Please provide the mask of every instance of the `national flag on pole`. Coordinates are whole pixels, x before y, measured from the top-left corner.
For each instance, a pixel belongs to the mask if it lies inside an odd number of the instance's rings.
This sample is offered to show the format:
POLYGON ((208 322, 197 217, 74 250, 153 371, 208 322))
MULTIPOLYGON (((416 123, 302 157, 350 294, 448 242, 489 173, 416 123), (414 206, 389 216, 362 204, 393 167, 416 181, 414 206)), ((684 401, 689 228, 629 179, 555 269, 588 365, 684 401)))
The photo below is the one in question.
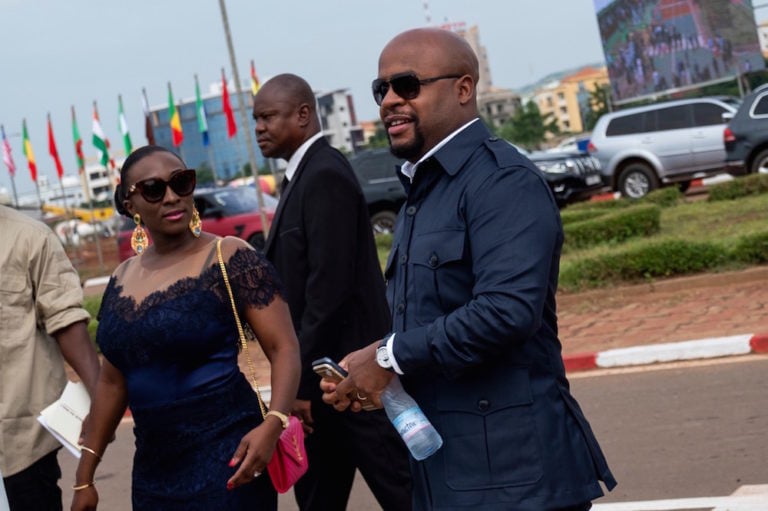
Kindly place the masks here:
POLYGON ((260 83, 257 75, 255 69, 254 61, 252 59, 250 63, 251 79, 251 84, 252 94, 255 96, 258 92, 260 88, 260 83))
POLYGON ((49 154, 53 158, 59 180, 61 180, 64 172, 62 164, 60 159, 55 141, 50 115, 50 112, 47 117, 48 141, 49 154))
POLYGON ((4 130, 4 126, 0 125, 0 132, 2 136, 2 142, 3 160, 8 170, 11 177, 15 176, 16 167, 12 156, 12 152, 11 147, 8 141, 4 130))
POLYGON ((153 126, 149 104, 147 98, 145 89, 143 87, 142 92, 142 105, 145 118, 145 134, 147 141, 148 145, 155 145, 155 140, 153 126))
POLYGON ((35 158, 33 149, 29 138, 27 128, 26 121, 27 120, 23 119, 23 153, 28 161, 28 165, 33 182, 37 182, 37 170, 35 158))
POLYGON ((203 101, 201 97, 197 75, 195 73, 196 109, 199 133, 201 133, 204 147, 209 145, 209 135, 206 114, 203 101))
POLYGON ((125 117, 123 107, 122 99, 121 95, 118 95, 118 99, 119 107, 118 117, 119 129, 122 136, 125 150, 126 158, 132 151, 132 143, 130 137, 129 131, 125 117))
POLYGON ((224 70, 222 67, 222 98, 223 112, 226 118, 228 138, 232 138, 236 135, 237 129, 233 112, 231 107, 226 79, 224 70))
POLYGON ((175 148, 176 147, 180 146, 183 141, 183 132, 179 112, 174 102, 170 81, 168 83, 168 102, 169 120, 172 137, 172 142, 175 148))
POLYGON ((93 114, 92 130, 93 134, 92 140, 93 144, 99 152, 99 160, 102 165, 106 167, 110 163, 109 148, 109 143, 101 127, 97 109, 97 105, 94 100, 93 107, 94 107, 93 114))
POLYGON ((82 146, 83 144, 79 131, 76 119, 75 113, 74 106, 71 107, 72 121, 72 130, 78 169, 79 174, 83 173, 85 169, 85 159, 82 146))

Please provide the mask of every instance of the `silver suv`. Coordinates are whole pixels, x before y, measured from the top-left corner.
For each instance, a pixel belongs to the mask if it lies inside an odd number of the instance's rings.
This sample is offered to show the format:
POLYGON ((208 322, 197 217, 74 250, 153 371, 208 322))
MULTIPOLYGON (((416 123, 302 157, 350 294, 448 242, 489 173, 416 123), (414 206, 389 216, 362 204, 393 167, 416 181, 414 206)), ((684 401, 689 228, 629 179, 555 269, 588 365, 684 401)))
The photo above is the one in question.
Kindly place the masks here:
POLYGON ((638 198, 661 186, 676 184, 684 191, 689 187, 691 180, 725 172, 724 166, 725 150, 723 140, 723 130, 727 121, 736 111, 740 102, 738 98, 727 96, 717 96, 664 102, 612 112, 601 116, 593 131, 587 150, 600 160, 604 182, 625 197, 638 198))

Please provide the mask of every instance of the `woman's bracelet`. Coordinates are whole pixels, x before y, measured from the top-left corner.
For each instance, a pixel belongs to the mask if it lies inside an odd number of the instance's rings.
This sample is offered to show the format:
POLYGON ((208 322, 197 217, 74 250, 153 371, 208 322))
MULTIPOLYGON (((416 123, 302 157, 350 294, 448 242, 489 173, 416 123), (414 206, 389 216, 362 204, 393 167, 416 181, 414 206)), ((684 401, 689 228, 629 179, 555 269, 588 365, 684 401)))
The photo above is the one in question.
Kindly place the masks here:
POLYGON ((77 491, 85 489, 89 487, 94 486, 94 481, 92 481, 86 484, 72 486, 72 490, 77 491))
POLYGON ((80 449, 84 451, 88 452, 92 454, 100 461, 102 461, 102 457, 94 450, 90 448, 83 445, 84 446, 80 446, 80 449))

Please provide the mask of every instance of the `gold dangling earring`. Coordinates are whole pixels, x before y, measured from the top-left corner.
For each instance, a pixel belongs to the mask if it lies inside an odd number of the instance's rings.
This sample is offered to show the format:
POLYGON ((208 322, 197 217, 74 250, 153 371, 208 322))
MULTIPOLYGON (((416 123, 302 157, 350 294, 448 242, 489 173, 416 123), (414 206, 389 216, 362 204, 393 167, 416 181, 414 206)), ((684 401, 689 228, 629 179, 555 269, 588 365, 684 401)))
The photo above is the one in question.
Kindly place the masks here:
POLYGON ((131 247, 137 255, 141 255, 149 245, 147 234, 141 225, 141 216, 137 213, 132 217, 136 225, 131 237, 131 247))
POLYGON ((189 228, 192 233, 194 237, 199 238, 201 234, 202 230, 202 223, 199 214, 198 210, 193 205, 193 211, 192 218, 189 223, 189 228))

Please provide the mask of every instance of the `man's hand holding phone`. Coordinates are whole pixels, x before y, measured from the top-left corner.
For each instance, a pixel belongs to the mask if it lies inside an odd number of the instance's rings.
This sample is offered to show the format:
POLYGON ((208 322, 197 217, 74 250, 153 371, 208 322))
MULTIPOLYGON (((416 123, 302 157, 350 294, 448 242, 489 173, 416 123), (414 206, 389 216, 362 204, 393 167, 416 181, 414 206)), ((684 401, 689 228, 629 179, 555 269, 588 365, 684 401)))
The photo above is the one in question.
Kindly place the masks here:
MULTIPOLYGON (((320 376, 326 382, 337 384, 344 380, 348 375, 347 371, 334 361, 328 357, 323 357, 312 362, 314 372, 320 376)), ((350 396, 350 400, 358 402, 363 410, 369 411, 377 409, 376 405, 366 396, 356 391, 354 395, 350 396)), ((321 387, 326 393, 326 386, 321 381, 321 387)))

